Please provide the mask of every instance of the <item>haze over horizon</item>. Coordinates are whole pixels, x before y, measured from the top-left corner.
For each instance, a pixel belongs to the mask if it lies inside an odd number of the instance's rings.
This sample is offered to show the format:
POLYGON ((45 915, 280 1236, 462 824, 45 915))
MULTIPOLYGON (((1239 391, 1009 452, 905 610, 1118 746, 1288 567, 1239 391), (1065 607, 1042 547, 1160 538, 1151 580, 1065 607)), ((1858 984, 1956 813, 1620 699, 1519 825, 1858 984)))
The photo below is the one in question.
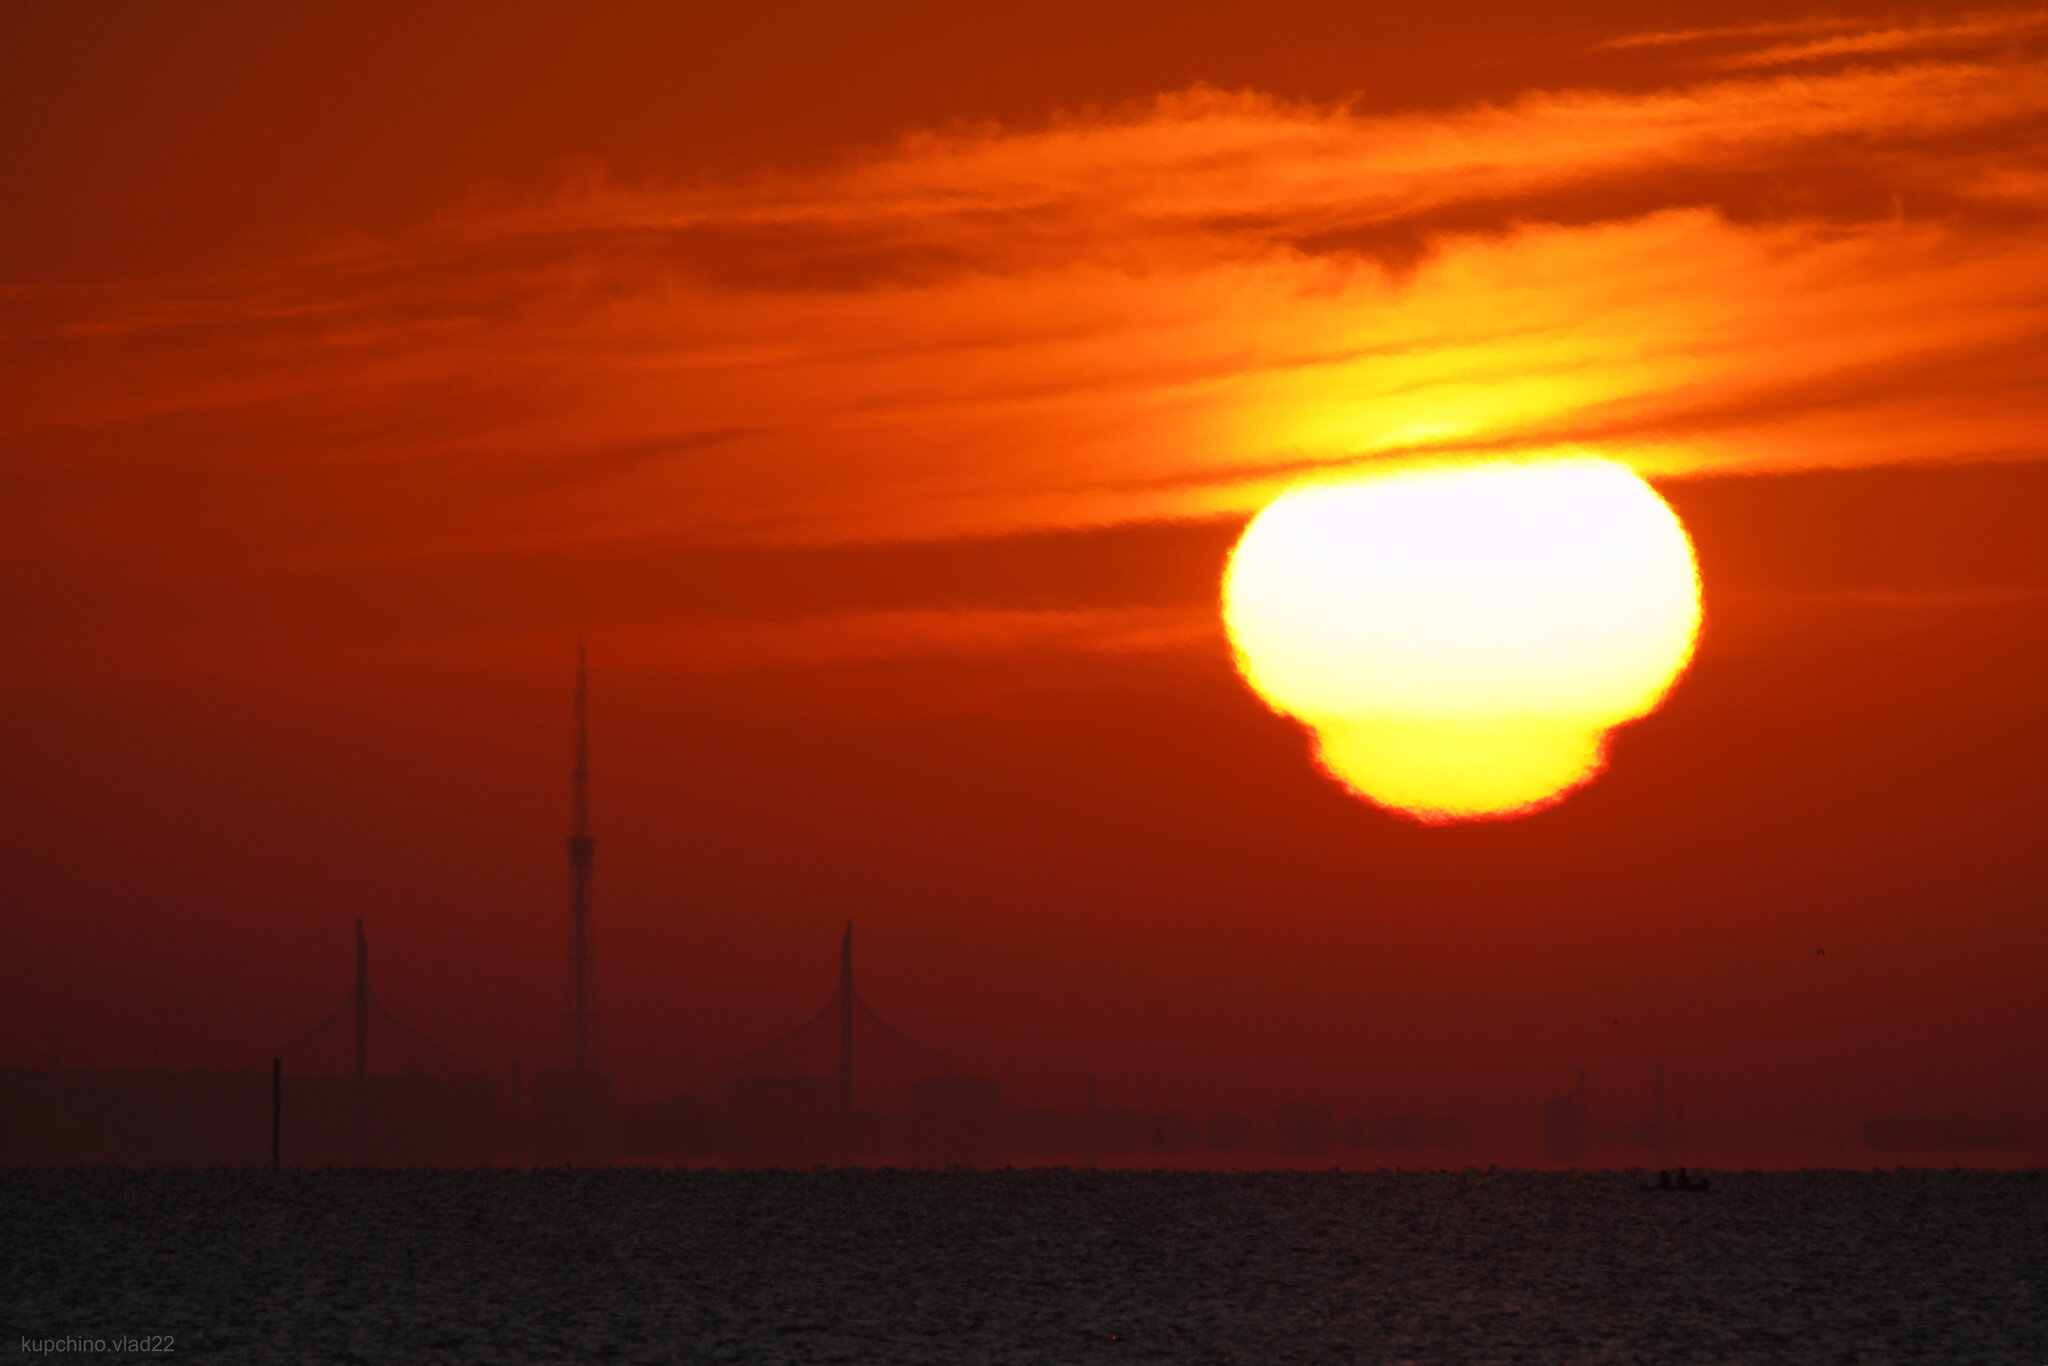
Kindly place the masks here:
POLYGON ((2042 772, 2048 771, 2048 438, 2041 421, 2048 325, 2048 26, 2027 10, 1698 2, 1659 11, 1586 3, 1554 17, 1472 2, 1377 17, 1336 5, 883 7, 612 4, 574 22, 545 5, 11 9, 0 17, 1 586, 17 626, 0 696, 15 733, 0 789, 10 987, 0 998, 0 1065, 254 1067, 341 1002, 357 918, 377 945, 378 994, 407 1022, 494 1071, 559 1062, 574 651, 589 642, 600 1059, 629 1098, 668 1095, 794 1026, 831 993, 840 925, 858 923, 865 998, 1026 1107, 1076 1109, 1088 1075, 1108 1105, 1458 1114, 1503 1145, 1588 1067, 1603 1121, 1644 1117, 1655 1064, 1697 1130, 1761 1161, 1871 1161, 1847 1142, 1871 1114, 2048 1117, 2042 772), (1693 539, 1705 612, 1696 655, 1660 708, 1620 726, 1598 780, 1519 820, 1424 826, 1347 795, 1236 672, 1218 608, 1225 561, 1248 519, 1287 486, 1337 471, 1578 451, 1623 461, 1653 482, 1693 539))

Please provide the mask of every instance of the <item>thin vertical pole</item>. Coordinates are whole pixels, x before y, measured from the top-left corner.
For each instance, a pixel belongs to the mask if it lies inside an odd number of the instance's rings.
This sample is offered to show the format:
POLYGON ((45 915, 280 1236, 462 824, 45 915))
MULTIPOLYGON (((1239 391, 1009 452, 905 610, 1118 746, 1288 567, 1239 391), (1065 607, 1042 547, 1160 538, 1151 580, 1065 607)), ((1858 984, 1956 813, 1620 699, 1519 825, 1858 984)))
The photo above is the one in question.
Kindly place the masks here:
POLYGON ((273 1057, 272 1096, 273 1105, 270 1164, 273 1171, 279 1170, 281 1159, 281 1114, 282 1108, 281 1057, 273 1057))
POLYGON ((368 1164, 367 1070, 371 996, 370 996, 367 941, 362 922, 359 918, 356 923, 357 962, 355 996, 356 1023, 354 1157, 359 1164, 368 1164))
POLYGON ((1666 1098, 1665 1067, 1661 1062, 1654 1067, 1654 1105, 1655 1109, 1654 1130, 1656 1145, 1660 1158, 1668 1146, 1669 1138, 1666 1120, 1666 1098))
POLYGON ((852 960, 851 923, 849 919, 843 937, 840 988, 840 1087, 839 1144, 841 1161, 851 1162, 853 1147, 853 1104, 852 1097, 853 1075, 853 1019, 854 985, 852 960))
POLYGON ((355 997, 356 1031, 355 1070, 360 1090, 367 1075, 367 1067, 370 1009, 370 1001, 367 942, 362 922, 359 918, 356 923, 356 974, 355 997))
POLYGON ((575 742, 572 776, 574 806, 572 832, 568 841, 571 883, 572 942, 571 947, 574 1069, 581 1075, 591 1064, 589 1017, 590 901, 595 842, 590 830, 588 800, 587 654, 584 645, 579 641, 577 680, 574 700, 575 742))
POLYGON ((1085 1128, 1086 1162, 1092 1169, 1096 1164, 1097 1110, 1096 1091, 1096 1079, 1092 1074, 1085 1077, 1085 1128))
POLYGON ((1574 1147, 1574 1160, 1581 1158, 1586 1149, 1589 1130, 1587 1069, 1583 1064, 1576 1068, 1574 1113, 1576 1117, 1574 1147))

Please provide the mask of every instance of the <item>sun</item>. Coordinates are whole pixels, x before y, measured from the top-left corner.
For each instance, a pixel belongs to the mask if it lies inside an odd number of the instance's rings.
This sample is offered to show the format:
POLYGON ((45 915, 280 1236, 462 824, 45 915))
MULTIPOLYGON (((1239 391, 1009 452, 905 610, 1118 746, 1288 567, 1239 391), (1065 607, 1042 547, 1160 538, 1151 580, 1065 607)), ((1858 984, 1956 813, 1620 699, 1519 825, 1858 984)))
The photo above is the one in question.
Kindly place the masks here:
POLYGON ((1312 728, 1319 764, 1362 798, 1428 821, 1514 816, 1551 804, 1601 771, 1610 730, 1655 708, 1692 657, 1701 618, 1699 584, 1692 546, 1678 517, 1649 485, 1620 462, 1589 457, 1415 468, 1353 481, 1304 485, 1282 494, 1251 521, 1232 554, 1223 582, 1223 613, 1240 672, 1268 704, 1312 728))

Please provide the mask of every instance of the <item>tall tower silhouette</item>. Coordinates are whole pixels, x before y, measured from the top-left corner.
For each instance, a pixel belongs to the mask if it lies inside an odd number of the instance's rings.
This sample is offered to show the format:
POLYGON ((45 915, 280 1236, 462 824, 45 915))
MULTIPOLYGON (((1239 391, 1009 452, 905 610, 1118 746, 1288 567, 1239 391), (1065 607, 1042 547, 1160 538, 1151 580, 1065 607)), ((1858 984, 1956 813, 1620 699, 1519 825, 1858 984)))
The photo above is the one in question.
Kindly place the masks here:
POLYGON ((573 783, 573 828, 567 842, 571 885, 571 940, 570 953, 573 1069, 582 1074, 591 1068, 591 888, 595 840, 590 831, 588 796, 587 651, 579 639, 576 689, 574 697, 575 737, 573 783))
POLYGON ((593 897, 592 892, 595 840, 592 834, 588 798, 589 760, 587 648, 579 638, 574 702, 574 755, 571 773, 573 804, 571 831, 566 842, 570 874, 566 988, 563 1006, 564 1064, 538 1072, 531 1080, 531 1135, 536 1151, 550 1161, 604 1160, 612 1140, 611 1082, 600 1068, 595 1009, 593 897))
POLYGON ((852 1156, 853 1106, 852 1101, 854 992, 851 935, 851 920, 848 920, 842 944, 840 985, 839 989, 840 1023, 839 1144, 841 1161, 850 1162, 852 1156))

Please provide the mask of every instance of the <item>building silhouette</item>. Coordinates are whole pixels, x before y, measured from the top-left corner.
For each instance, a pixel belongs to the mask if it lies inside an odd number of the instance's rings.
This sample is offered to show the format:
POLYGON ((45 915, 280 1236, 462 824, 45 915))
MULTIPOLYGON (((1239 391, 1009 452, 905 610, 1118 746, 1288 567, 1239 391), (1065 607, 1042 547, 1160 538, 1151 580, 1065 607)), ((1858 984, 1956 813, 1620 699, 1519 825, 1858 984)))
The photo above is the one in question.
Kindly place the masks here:
POLYGON ((1653 1076, 1652 1116, 1642 1124, 1638 1137, 1640 1145, 1654 1150, 1657 1158, 1662 1162, 1671 1144, 1673 1131, 1668 1121, 1665 1066, 1659 1063, 1654 1065, 1653 1076))
POLYGON ((1578 1162, 1584 1157, 1587 1137, 1587 1092, 1586 1069, 1582 1066, 1577 1069, 1577 1082, 1575 1093, 1551 1098, 1543 1106, 1543 1153, 1546 1159, 1562 1162, 1578 1162))
POLYGON ((907 1157, 915 1164, 933 1166, 951 1165, 978 1166, 994 1163, 1005 1147, 998 1082, 982 1077, 928 1077, 912 1083, 905 1121, 907 1157))
POLYGON ((1335 1148, 1338 1136, 1337 1119, 1330 1107, 1306 1102, 1292 1102, 1276 1107, 1273 1119, 1273 1137, 1275 1150, 1284 1156, 1302 1158, 1325 1156, 1335 1148))

